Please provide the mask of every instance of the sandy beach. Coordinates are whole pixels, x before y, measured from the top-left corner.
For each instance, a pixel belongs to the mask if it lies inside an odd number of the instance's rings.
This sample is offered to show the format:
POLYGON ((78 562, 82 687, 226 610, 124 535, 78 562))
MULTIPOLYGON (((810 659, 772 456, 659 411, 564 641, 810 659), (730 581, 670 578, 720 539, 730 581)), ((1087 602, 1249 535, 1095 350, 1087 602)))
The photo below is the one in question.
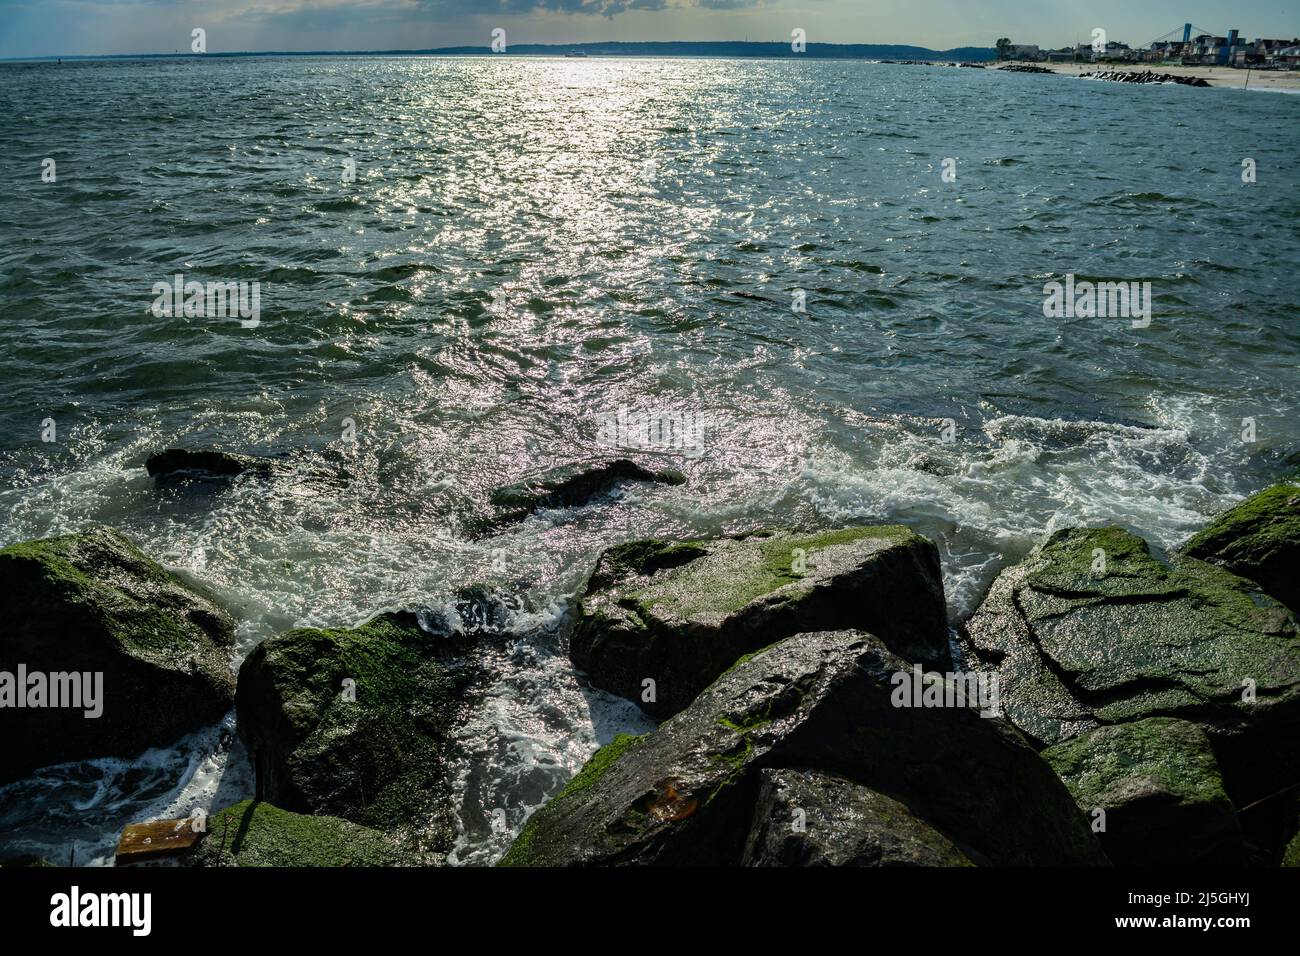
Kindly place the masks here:
MULTIPOLYGON (((1154 64, 1034 63, 1057 73, 1074 76, 1099 70, 1113 70, 1121 72, 1142 72, 1146 71, 1183 76, 1204 78, 1214 86, 1242 88, 1247 86, 1247 70, 1220 66, 1169 66, 1154 64)), ((1250 70, 1249 75, 1249 90, 1300 91, 1300 71, 1268 71, 1250 70)), ((1001 65, 993 68, 1003 69, 1001 65)))

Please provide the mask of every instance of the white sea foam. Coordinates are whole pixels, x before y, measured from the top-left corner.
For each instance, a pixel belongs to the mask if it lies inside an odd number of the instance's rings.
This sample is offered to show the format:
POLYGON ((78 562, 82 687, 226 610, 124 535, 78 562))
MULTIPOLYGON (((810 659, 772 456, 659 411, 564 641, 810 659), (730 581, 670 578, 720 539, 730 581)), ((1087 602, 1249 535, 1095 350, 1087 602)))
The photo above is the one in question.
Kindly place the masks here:
MULTIPOLYGON (((1058 527, 1119 522, 1168 548, 1241 493, 1224 478, 1224 463, 1243 460, 1231 440, 1233 418, 1212 401, 1192 397, 1151 403, 1150 426, 995 414, 954 444, 940 442, 930 422, 859 419, 845 439, 797 412, 731 429, 694 471, 690 495, 658 494, 654 488, 630 488, 603 506, 540 514, 493 539, 472 542, 455 537, 444 522, 415 513, 406 524, 386 514, 393 491, 362 481, 352 487, 240 484, 206 498, 172 500, 161 520, 151 516, 155 492, 140 471, 128 467, 151 441, 145 438, 89 458, 85 465, 3 496, 11 511, 10 537, 31 537, 105 521, 124 526, 149 554, 214 591, 238 619, 239 658, 274 631, 297 624, 351 626, 388 607, 424 606, 468 582, 510 581, 527 594, 510 625, 522 638, 487 652, 495 676, 459 738, 465 754, 454 765, 460 830, 450 863, 470 865, 493 863, 531 812, 562 787, 596 748, 621 732, 641 733, 655 724, 633 705, 583 685, 562 648, 563 615, 601 546, 642 535, 711 533, 758 524, 904 521, 937 541, 953 618, 969 614, 996 573, 1058 527), (508 555, 508 574, 498 570, 502 553, 508 555)), ((64 855, 75 840, 81 862, 108 862, 120 827, 131 820, 187 815, 198 805, 212 810, 252 795, 253 777, 228 720, 222 725, 130 761, 103 760, 52 768, 6 789, 36 816, 12 818, 6 851, 64 855)))

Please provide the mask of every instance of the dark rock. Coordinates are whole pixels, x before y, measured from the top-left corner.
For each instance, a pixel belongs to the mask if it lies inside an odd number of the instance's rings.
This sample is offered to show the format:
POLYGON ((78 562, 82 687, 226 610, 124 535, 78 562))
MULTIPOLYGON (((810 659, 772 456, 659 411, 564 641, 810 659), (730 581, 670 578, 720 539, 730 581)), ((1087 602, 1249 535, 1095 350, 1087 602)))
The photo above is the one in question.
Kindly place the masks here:
POLYGON ((15 686, 20 664, 28 674, 102 674, 101 715, 88 719, 85 707, 15 708, 9 700, 0 710, 0 783, 16 780, 45 765, 102 756, 132 756, 219 720, 233 703, 234 681, 230 666, 234 622, 216 603, 143 555, 127 538, 111 528, 101 527, 89 532, 15 544, 0 550, 0 617, 7 623, 0 635, 0 675, 0 696, 26 690, 15 686))
POLYGON ((1282 482, 1252 496, 1213 520, 1208 526, 1189 540, 1181 550, 1189 556, 1223 566, 1233 573, 1256 582, 1268 594, 1300 615, 1300 483, 1282 482))
POLYGON ((207 834, 189 857, 190 865, 204 867, 383 867, 420 865, 427 861, 421 854, 402 848, 384 833, 333 817, 295 814, 259 801, 245 801, 213 814, 207 821, 207 834))
POLYGON ((540 510, 583 506, 628 482, 643 482, 680 485, 687 481, 680 472, 669 469, 654 470, 629 459, 615 459, 596 463, 585 462, 568 465, 526 478, 519 482, 496 489, 491 495, 490 502, 500 510, 493 522, 494 527, 517 522, 540 510))
POLYGON ((1135 84, 1165 84, 1170 83, 1195 87, 1208 87, 1212 85, 1204 78, 1153 72, 1149 70, 1141 71, 1127 71, 1099 70, 1080 74, 1080 78, 1135 84))
POLYGON ((745 846, 743 864, 754 866, 969 866, 974 865, 945 836, 911 814, 904 804, 843 778, 804 769, 763 769, 752 827, 745 846))
POLYGON ((264 476, 272 475, 277 463, 270 460, 234 453, 212 450, 169 449, 149 458, 146 463, 147 474, 161 484, 168 484, 186 481, 224 481, 246 473, 264 476))
POLYGON ((455 835, 455 817, 449 801, 449 763, 454 756, 452 733, 469 708, 481 671, 465 642, 431 635, 420 629, 415 613, 382 614, 356 629, 294 629, 266 640, 247 658, 240 670, 236 701, 239 733, 247 746, 256 772, 258 797, 292 812, 331 814, 376 829, 409 831, 428 849, 446 851, 455 835))
POLYGON ((763 532, 742 537, 687 542, 639 541, 609 549, 601 557, 580 603, 569 652, 576 667, 588 673, 593 685, 638 702, 649 714, 663 718, 678 712, 741 656, 793 634, 811 630, 859 628, 879 635, 891 650, 912 661, 945 669, 949 662, 945 603, 937 550, 931 542, 899 525, 807 533, 785 531, 763 532), (646 700, 644 680, 654 680, 655 700, 646 700))
POLYGON ((1199 726, 1178 719, 1155 717, 1115 726, 1100 727, 1045 750, 1043 756, 1059 774, 1083 810, 1093 819, 1096 810, 1104 810, 1104 830, 1098 833, 1101 844, 1114 865, 1145 866, 1242 865, 1243 837, 1233 804, 1229 801, 1209 738, 1199 726))
POLYGON ((1152 556, 1143 540, 1117 527, 1060 531, 1020 564, 1001 572, 985 601, 965 627, 976 658, 998 672, 1002 706, 1011 721, 1034 740, 1051 745, 1098 726, 1134 721, 1153 716, 1174 716, 1202 725, 1213 739, 1231 796, 1239 803, 1284 785, 1300 758, 1300 642, 1295 621, 1286 608, 1260 592, 1254 584, 1223 569, 1183 555, 1168 565, 1152 556))
POLYGON ((945 834, 972 861, 1006 865, 1104 864, 1105 858, 1084 817, 1055 773, 1011 726, 965 707, 894 707, 891 698, 895 675, 911 669, 878 639, 862 632, 840 631, 796 635, 751 656, 718 679, 685 710, 645 737, 622 737, 598 752, 568 787, 531 817, 502 861, 503 865, 736 864, 742 860, 764 769, 800 767, 837 775, 904 803, 914 815, 945 834))

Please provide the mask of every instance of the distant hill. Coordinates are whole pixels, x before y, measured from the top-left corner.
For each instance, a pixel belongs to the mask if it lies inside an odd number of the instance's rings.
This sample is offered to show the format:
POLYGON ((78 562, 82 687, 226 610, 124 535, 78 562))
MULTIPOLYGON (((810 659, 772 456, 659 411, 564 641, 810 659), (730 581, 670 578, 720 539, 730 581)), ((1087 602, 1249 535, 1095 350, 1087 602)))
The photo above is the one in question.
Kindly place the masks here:
MULTIPOLYGON (((511 44, 503 55, 530 56, 556 56, 571 52, 583 52, 590 56, 677 57, 860 59, 895 60, 992 61, 997 57, 995 48, 968 47, 939 51, 917 46, 903 45, 809 43, 805 53, 794 53, 789 42, 714 41, 710 42, 671 41, 663 42, 631 42, 609 41, 571 44, 511 44)), ((353 56, 416 55, 490 55, 487 45, 410 50, 269 51, 196 54, 185 53, 123 54, 100 56, 62 56, 66 60, 143 58, 347 55, 353 56)), ((55 56, 9 59, 54 60, 55 56)))
MULTIPOLYGON (((520 55, 553 55, 566 52, 584 52, 590 55, 705 57, 884 59, 903 60, 950 60, 991 61, 996 59, 996 48, 966 47, 941 51, 909 45, 809 43, 804 53, 794 53, 789 42, 712 41, 621 42, 611 41, 573 44, 515 44, 508 47, 508 53, 520 55)), ((483 54, 484 47, 457 47, 444 49, 413 52, 448 54, 483 54)))

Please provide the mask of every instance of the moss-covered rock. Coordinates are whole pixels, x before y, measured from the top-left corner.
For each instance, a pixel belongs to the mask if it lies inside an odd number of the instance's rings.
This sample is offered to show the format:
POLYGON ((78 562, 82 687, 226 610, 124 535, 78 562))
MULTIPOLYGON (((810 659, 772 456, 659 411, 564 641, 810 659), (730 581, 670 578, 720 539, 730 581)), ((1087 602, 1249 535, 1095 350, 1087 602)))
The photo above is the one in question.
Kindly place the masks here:
MULTIPOLYGON (((1225 569, 1182 554, 1168 563, 1153 556, 1142 539, 1116 527, 1060 531, 1019 565, 1004 571, 966 627, 967 657, 997 672, 1003 709, 1010 720, 1038 744, 1053 745, 1100 726, 1128 723, 1158 716, 1181 718, 1201 726, 1211 738, 1228 795, 1238 808, 1251 805, 1300 777, 1300 635, 1289 609, 1260 591, 1258 585, 1225 569)), ((1275 852, 1276 813, 1270 806, 1251 812, 1246 841, 1265 855, 1275 852)))
POLYGON ((1216 743, 1224 769, 1242 762, 1255 778, 1273 768, 1278 774, 1300 744, 1300 648, 1296 622, 1285 607, 1260 592, 1255 584, 1216 566, 1182 555, 1170 565, 1154 557, 1142 539, 1116 527, 1060 531, 1022 563, 1003 572, 966 628, 973 654, 999 674, 1003 708, 1011 720, 1034 740, 1051 745, 1100 725, 1128 722, 1151 716, 1176 716, 1204 726, 1216 743))
POLYGON ((1281 865, 1285 867, 1300 867, 1300 831, 1290 841, 1284 849, 1281 865))
POLYGON ((255 766, 259 797, 290 811, 329 814, 379 829, 408 831, 419 845, 434 850, 448 850, 456 829, 448 792, 449 761, 454 757, 453 732, 471 704, 481 671, 463 639, 423 632, 414 613, 384 614, 355 629, 295 629, 266 640, 245 661, 240 671, 237 698, 238 728, 255 766))
POLYGON ((489 498, 499 512, 484 528, 490 530, 519 521, 540 510, 583 506, 629 482, 637 482, 679 485, 686 483, 686 477, 676 470, 653 468, 626 458, 573 463, 530 476, 518 482, 495 489, 489 498))
POLYGON ((803 769, 764 769, 751 830, 747 839, 743 863, 752 866, 814 866, 933 867, 974 865, 948 838, 912 814, 904 804, 839 776, 803 769))
POLYGON ((601 556, 578 608, 578 620, 569 647, 573 662, 596 686, 640 703, 648 713, 663 718, 678 712, 743 655, 798 632, 856 627, 877 634, 892 650, 910 660, 943 668, 948 662, 946 610, 937 551, 931 542, 901 526, 866 526, 819 532, 767 531, 739 537, 683 542, 657 540, 633 542, 609 549, 601 556), (654 680, 652 701, 645 692, 647 679, 654 680))
MULTIPOLYGON (((635 735, 618 733, 610 743, 598 749, 560 793, 551 798, 549 804, 555 804, 580 794, 596 784, 617 758, 643 738, 635 735)), ((538 820, 536 815, 527 820, 523 828, 499 863, 503 866, 529 866, 532 859, 532 842, 537 830, 538 820)))
POLYGON ((233 620, 216 603, 146 557, 123 534, 102 526, 87 532, 15 544, 0 551, 0 671, 9 675, 8 693, 27 693, 15 685, 20 664, 28 674, 102 674, 101 715, 87 718, 83 707, 14 708, 12 700, 0 709, 0 783, 17 779, 42 766, 71 760, 113 755, 132 756, 152 746, 168 744, 184 734, 219 720, 233 703, 234 681, 230 663, 233 643, 233 620))
POLYGON ((765 768, 803 767, 841 777, 905 804, 916 817, 943 833, 971 860, 999 864, 1100 864, 1106 861, 1082 814, 1052 770, 1010 725, 965 707, 896 707, 891 699, 896 677, 911 667, 868 633, 840 631, 798 634, 759 652, 712 683, 689 707, 644 737, 619 739, 600 751, 565 791, 533 814, 502 862, 508 865, 734 865, 742 862, 765 768))
POLYGON ((387 834, 334 817, 295 814, 260 801, 245 801, 210 815, 206 836, 188 858, 191 865, 203 867, 385 867, 421 865, 425 860, 421 855, 399 847, 387 834))
POLYGON ((1243 837, 1232 802, 1228 798, 1210 740, 1200 727, 1178 719, 1156 717, 1119 725, 1100 727, 1047 749, 1042 754, 1060 776, 1086 814, 1094 820, 1105 820, 1099 838, 1113 864, 1130 866, 1189 865, 1240 865, 1243 861, 1243 837))
POLYGON ((1218 517, 1183 546, 1183 553, 1222 566, 1236 574, 1257 582, 1264 591, 1300 615, 1300 483, 1290 481, 1277 484, 1252 496, 1218 517))

